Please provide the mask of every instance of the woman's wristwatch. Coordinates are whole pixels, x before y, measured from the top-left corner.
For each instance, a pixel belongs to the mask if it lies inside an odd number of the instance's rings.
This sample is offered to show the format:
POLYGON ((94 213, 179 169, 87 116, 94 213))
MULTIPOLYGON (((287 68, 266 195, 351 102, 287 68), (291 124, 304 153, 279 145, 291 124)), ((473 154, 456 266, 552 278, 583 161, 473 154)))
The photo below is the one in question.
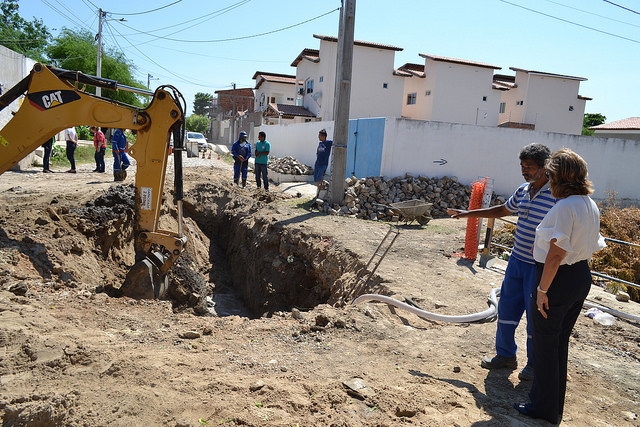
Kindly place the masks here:
POLYGON ((542 293, 545 294, 548 292, 548 288, 547 290, 543 290, 538 284, 537 289, 537 291, 542 293))

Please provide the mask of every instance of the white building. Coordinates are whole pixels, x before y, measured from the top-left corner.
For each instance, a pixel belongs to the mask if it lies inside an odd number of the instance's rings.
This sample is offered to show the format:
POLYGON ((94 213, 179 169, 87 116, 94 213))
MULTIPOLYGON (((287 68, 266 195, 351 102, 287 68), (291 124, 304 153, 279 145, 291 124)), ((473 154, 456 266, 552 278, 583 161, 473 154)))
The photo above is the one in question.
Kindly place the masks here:
POLYGON ((534 129, 538 131, 580 135, 582 131, 586 101, 591 99, 578 94, 580 83, 587 78, 570 76, 510 67, 516 73, 515 78, 510 76, 496 76, 495 82, 510 86, 509 90, 503 91, 500 106, 499 125, 503 127, 513 127, 534 129))
MULTIPOLYGON (((395 52, 403 49, 398 47, 362 41, 354 41, 349 118, 390 117, 399 117, 402 112, 402 98, 405 78, 394 69, 395 52)), ((314 35, 320 42, 320 50, 304 49, 291 65, 296 67, 296 79, 302 82, 299 92, 302 96, 302 105, 322 120, 333 120, 336 82, 337 37, 314 35)))
POLYGON ((296 105, 297 92, 296 75, 291 75, 256 71, 252 78, 257 81, 254 89, 255 97, 254 111, 265 111, 270 103, 290 105, 296 105))
POLYGON ((418 54, 425 59, 425 65, 415 64, 406 64, 399 68, 399 71, 406 74, 402 111, 402 116, 406 118, 466 124, 490 126, 498 126, 498 112, 501 88, 496 87, 493 83, 493 71, 501 68, 496 66, 479 62, 444 57, 424 54, 418 54))

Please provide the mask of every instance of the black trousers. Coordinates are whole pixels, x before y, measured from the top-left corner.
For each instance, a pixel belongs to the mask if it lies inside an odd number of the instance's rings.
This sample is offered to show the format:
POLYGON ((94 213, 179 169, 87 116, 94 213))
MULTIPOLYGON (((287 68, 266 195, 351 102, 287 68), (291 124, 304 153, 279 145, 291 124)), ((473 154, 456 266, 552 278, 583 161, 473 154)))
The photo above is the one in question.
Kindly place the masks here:
MULTIPOLYGON (((564 406, 567 377, 568 345, 571 332, 581 311, 584 301, 588 294, 592 280, 587 261, 583 260, 571 265, 561 265, 552 282, 547 294, 549 301, 549 309, 545 310, 548 316, 546 320, 537 309, 537 292, 534 291, 534 296, 531 301, 531 309, 534 379, 529 395, 531 403, 527 404, 527 408, 531 415, 545 419, 555 424, 561 422, 564 406)), ((536 284, 539 284, 544 265, 537 262, 536 269, 536 284)))
POLYGON ((75 145, 74 141, 67 140, 66 143, 66 156, 69 161, 71 166, 71 170, 75 170, 75 163, 74 152, 76 148, 76 143, 75 145))
POLYGON ((50 139, 41 146, 44 148, 43 166, 43 170, 49 170, 50 166, 50 160, 53 144, 53 139, 50 139))

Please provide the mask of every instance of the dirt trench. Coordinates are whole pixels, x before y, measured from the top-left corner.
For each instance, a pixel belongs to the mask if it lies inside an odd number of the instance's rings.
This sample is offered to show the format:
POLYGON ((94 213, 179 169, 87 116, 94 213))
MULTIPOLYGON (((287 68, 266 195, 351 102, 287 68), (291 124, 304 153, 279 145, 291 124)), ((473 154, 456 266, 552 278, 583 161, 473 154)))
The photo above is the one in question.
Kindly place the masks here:
MULTIPOLYGON (((209 239, 208 247, 210 270, 205 272, 207 282, 214 284, 213 293, 233 291, 242 301, 253 317, 270 316, 277 312, 290 311, 295 308, 305 312, 321 304, 338 304, 366 279, 366 272, 357 255, 320 234, 308 231, 301 224, 303 217, 295 219, 279 214, 278 202, 284 202, 281 194, 269 193, 229 191, 228 187, 202 183, 185 195, 185 213, 195 222, 198 230, 209 239)), ((378 292, 384 293, 379 277, 374 275, 367 286, 378 288, 378 292)), ((193 236, 192 241, 201 241, 201 236, 193 236)), ((322 215, 310 211, 305 216, 322 215)))

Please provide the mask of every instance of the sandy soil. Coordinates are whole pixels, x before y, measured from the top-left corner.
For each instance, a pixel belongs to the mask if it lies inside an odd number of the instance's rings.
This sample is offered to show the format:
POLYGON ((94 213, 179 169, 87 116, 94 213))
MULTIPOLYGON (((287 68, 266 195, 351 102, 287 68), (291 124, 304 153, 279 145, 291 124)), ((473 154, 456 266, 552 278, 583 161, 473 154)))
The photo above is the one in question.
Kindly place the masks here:
MULTIPOLYGON (((175 282, 201 281, 210 293, 196 301, 186 291, 184 301, 142 301, 111 297, 101 289, 119 286, 133 261, 131 214, 126 198, 132 187, 114 185, 110 174, 91 174, 92 165, 80 165, 78 174, 43 174, 37 169, 0 175, 0 416, 5 426, 161 426, 237 425, 254 426, 494 426, 547 425, 518 415, 511 403, 526 400, 530 383, 518 381, 517 371, 488 371, 480 368, 480 358, 493 354, 495 323, 456 324, 425 320, 407 312, 378 303, 351 304, 358 270, 369 261, 390 226, 385 224, 321 215, 309 209, 308 201, 277 191, 268 196, 253 189, 231 188, 230 167, 215 158, 189 160, 185 172, 186 227, 190 242, 171 280, 175 282), (255 288, 265 288, 260 305, 236 298, 237 293, 247 295, 253 283, 237 284, 252 262, 239 268, 232 262, 245 251, 255 256, 271 244, 281 254, 265 265, 284 274, 288 268, 301 283, 282 284, 255 282, 255 288), (213 215, 232 218, 247 231, 245 245, 225 234, 233 249, 221 247, 216 243, 222 232, 212 233, 213 215), (291 286, 303 284, 307 296, 326 297, 324 305, 304 306, 304 297, 286 308, 291 286), (317 272, 318 286, 305 279, 311 270, 317 272), (328 285, 326 281, 337 275, 339 279, 328 285)), ((501 283, 503 262, 488 270, 455 255, 464 247, 465 221, 436 218, 424 227, 404 227, 379 267, 368 291, 383 293, 401 300, 407 297, 426 310, 440 314, 468 314, 485 310, 490 290, 501 283)), ((604 327, 581 315, 570 342, 569 381, 563 425, 580 426, 640 426, 640 325, 619 319, 614 326, 604 327)), ((638 303, 621 303, 594 286, 588 300, 640 316, 638 303)), ((175 225, 175 216, 168 207, 162 220, 168 227, 175 225)), ((276 278, 264 267, 259 273, 268 281, 276 278)), ((519 329, 517 340, 524 347, 524 331, 519 329)))

